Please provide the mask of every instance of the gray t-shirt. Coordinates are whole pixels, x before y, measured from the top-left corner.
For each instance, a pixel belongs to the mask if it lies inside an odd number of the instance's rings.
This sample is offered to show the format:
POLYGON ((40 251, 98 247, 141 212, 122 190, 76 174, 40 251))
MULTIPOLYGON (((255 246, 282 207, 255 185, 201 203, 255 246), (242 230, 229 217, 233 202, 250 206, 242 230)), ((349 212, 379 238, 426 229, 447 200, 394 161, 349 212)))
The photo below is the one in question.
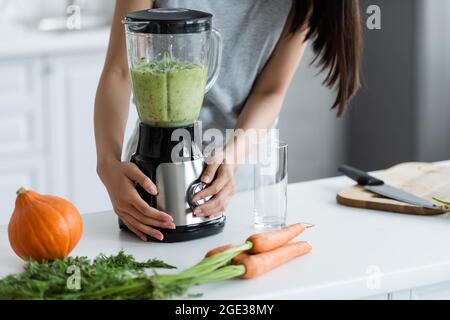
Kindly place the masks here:
MULTIPOLYGON (((218 79, 212 88, 205 96, 199 120, 202 120, 203 130, 213 128, 223 131, 227 129, 234 129, 239 115, 251 91, 255 81, 269 59, 279 39, 284 27, 292 5, 292 0, 155 0, 155 7, 164 8, 186 8, 208 12, 213 14, 213 27, 221 33, 223 45, 222 65, 218 79)), ((251 166, 245 165, 240 169, 235 178, 239 190, 248 189, 252 186, 252 177, 251 166)), ((128 146, 128 160, 136 148, 137 142, 137 132, 135 132, 128 146)))
POLYGON ((154 2, 157 7, 170 8, 182 7, 213 13, 213 26, 221 33, 223 42, 223 54, 222 67, 217 81, 210 91, 206 94, 200 116, 204 129, 212 128, 221 129, 234 129, 238 117, 257 77, 270 57, 280 37, 292 4, 292 0, 162 0, 154 2))

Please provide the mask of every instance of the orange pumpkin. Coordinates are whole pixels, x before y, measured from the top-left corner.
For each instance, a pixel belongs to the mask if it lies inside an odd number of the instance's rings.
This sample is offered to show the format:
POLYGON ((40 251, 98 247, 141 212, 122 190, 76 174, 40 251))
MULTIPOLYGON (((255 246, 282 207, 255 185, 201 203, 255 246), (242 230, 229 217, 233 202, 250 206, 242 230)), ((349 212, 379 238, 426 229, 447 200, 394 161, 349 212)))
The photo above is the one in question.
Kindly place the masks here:
POLYGON ((20 257, 24 259, 32 259, 40 262, 46 260, 48 261, 65 258, 74 248, 81 238, 83 226, 82 219, 77 209, 69 201, 55 196, 47 195, 41 195, 35 192, 22 188, 17 191, 17 198, 15 204, 15 208, 8 226, 8 232, 10 244, 15 253, 20 257))

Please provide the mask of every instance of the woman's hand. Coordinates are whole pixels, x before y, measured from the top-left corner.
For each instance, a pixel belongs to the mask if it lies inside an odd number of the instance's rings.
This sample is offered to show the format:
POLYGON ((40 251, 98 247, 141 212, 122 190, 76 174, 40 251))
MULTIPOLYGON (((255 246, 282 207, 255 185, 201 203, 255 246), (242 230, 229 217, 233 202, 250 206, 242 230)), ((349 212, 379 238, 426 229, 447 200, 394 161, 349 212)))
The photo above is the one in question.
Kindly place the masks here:
POLYGON ((236 190, 234 180, 234 175, 237 168, 233 165, 228 163, 227 158, 222 154, 218 155, 208 162, 210 163, 205 170, 200 180, 204 183, 209 185, 203 190, 199 192, 193 197, 193 201, 196 202, 201 199, 213 197, 204 204, 197 207, 194 211, 194 215, 197 216, 214 217, 224 212, 230 200, 235 193, 236 190))
POLYGON ((162 241, 163 233, 149 226, 154 226, 162 228, 175 229, 172 217, 168 214, 151 207, 141 198, 134 185, 138 184, 145 190, 152 195, 156 195, 158 191, 155 185, 135 164, 128 162, 121 162, 116 160, 106 165, 99 166, 98 173, 100 178, 107 188, 114 210, 126 226, 142 240, 147 241, 147 235, 162 241))

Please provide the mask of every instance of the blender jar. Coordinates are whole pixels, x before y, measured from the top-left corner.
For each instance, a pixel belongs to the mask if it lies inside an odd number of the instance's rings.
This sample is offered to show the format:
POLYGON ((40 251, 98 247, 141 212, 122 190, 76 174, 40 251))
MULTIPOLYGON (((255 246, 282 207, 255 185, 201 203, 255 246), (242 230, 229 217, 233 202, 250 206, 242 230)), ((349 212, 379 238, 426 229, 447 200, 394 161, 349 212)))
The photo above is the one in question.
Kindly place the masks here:
POLYGON ((151 126, 160 127, 180 127, 189 125, 195 122, 198 118, 203 101, 204 95, 213 85, 217 79, 220 67, 222 47, 220 34, 211 27, 212 15, 208 13, 186 9, 162 9, 158 8, 129 13, 123 21, 125 27, 129 67, 131 76, 134 99, 141 122, 151 126))

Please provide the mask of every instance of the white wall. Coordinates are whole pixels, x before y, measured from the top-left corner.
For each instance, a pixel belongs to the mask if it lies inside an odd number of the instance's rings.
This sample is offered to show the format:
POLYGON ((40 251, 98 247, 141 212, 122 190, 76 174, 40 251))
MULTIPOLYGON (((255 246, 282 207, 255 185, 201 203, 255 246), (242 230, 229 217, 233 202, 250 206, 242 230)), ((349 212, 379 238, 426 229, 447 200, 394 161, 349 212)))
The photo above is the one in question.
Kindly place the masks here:
POLYGON ((401 162, 412 160, 414 144, 413 133, 415 129, 413 122, 414 116, 414 99, 412 94, 414 90, 414 80, 416 66, 414 62, 414 43, 416 36, 414 32, 415 22, 415 1, 407 0, 388 1, 384 0, 361 0, 363 9, 372 4, 379 5, 382 13, 381 30, 369 30, 363 27, 364 46, 362 66, 362 88, 355 99, 350 113, 349 134, 349 163, 364 170, 372 170, 385 168, 401 162))
POLYGON ((434 161, 450 159, 450 89, 450 1, 410 0, 387 1, 383 0, 361 0, 362 6, 366 7, 370 4, 378 4, 382 9, 382 29, 371 31, 364 28, 363 87, 356 98, 350 114, 349 129, 349 163, 365 170, 382 169, 402 162, 413 161, 434 161))
POLYGON ((312 51, 308 48, 289 90, 280 119, 280 135, 282 139, 289 143, 289 182, 295 182, 337 175, 337 169, 345 160, 346 147, 345 130, 345 119, 337 119, 334 112, 329 110, 335 98, 335 93, 322 86, 323 75, 316 76, 318 69, 309 65, 312 57, 312 51))
POLYGON ((416 45, 417 49, 417 64, 418 68, 415 95, 417 107, 416 125, 418 129, 416 138, 417 142, 416 157, 423 161, 436 161, 450 158, 450 51, 450 1, 435 1, 419 0, 418 5, 418 12, 423 13, 418 17, 417 26, 418 41, 416 45))

